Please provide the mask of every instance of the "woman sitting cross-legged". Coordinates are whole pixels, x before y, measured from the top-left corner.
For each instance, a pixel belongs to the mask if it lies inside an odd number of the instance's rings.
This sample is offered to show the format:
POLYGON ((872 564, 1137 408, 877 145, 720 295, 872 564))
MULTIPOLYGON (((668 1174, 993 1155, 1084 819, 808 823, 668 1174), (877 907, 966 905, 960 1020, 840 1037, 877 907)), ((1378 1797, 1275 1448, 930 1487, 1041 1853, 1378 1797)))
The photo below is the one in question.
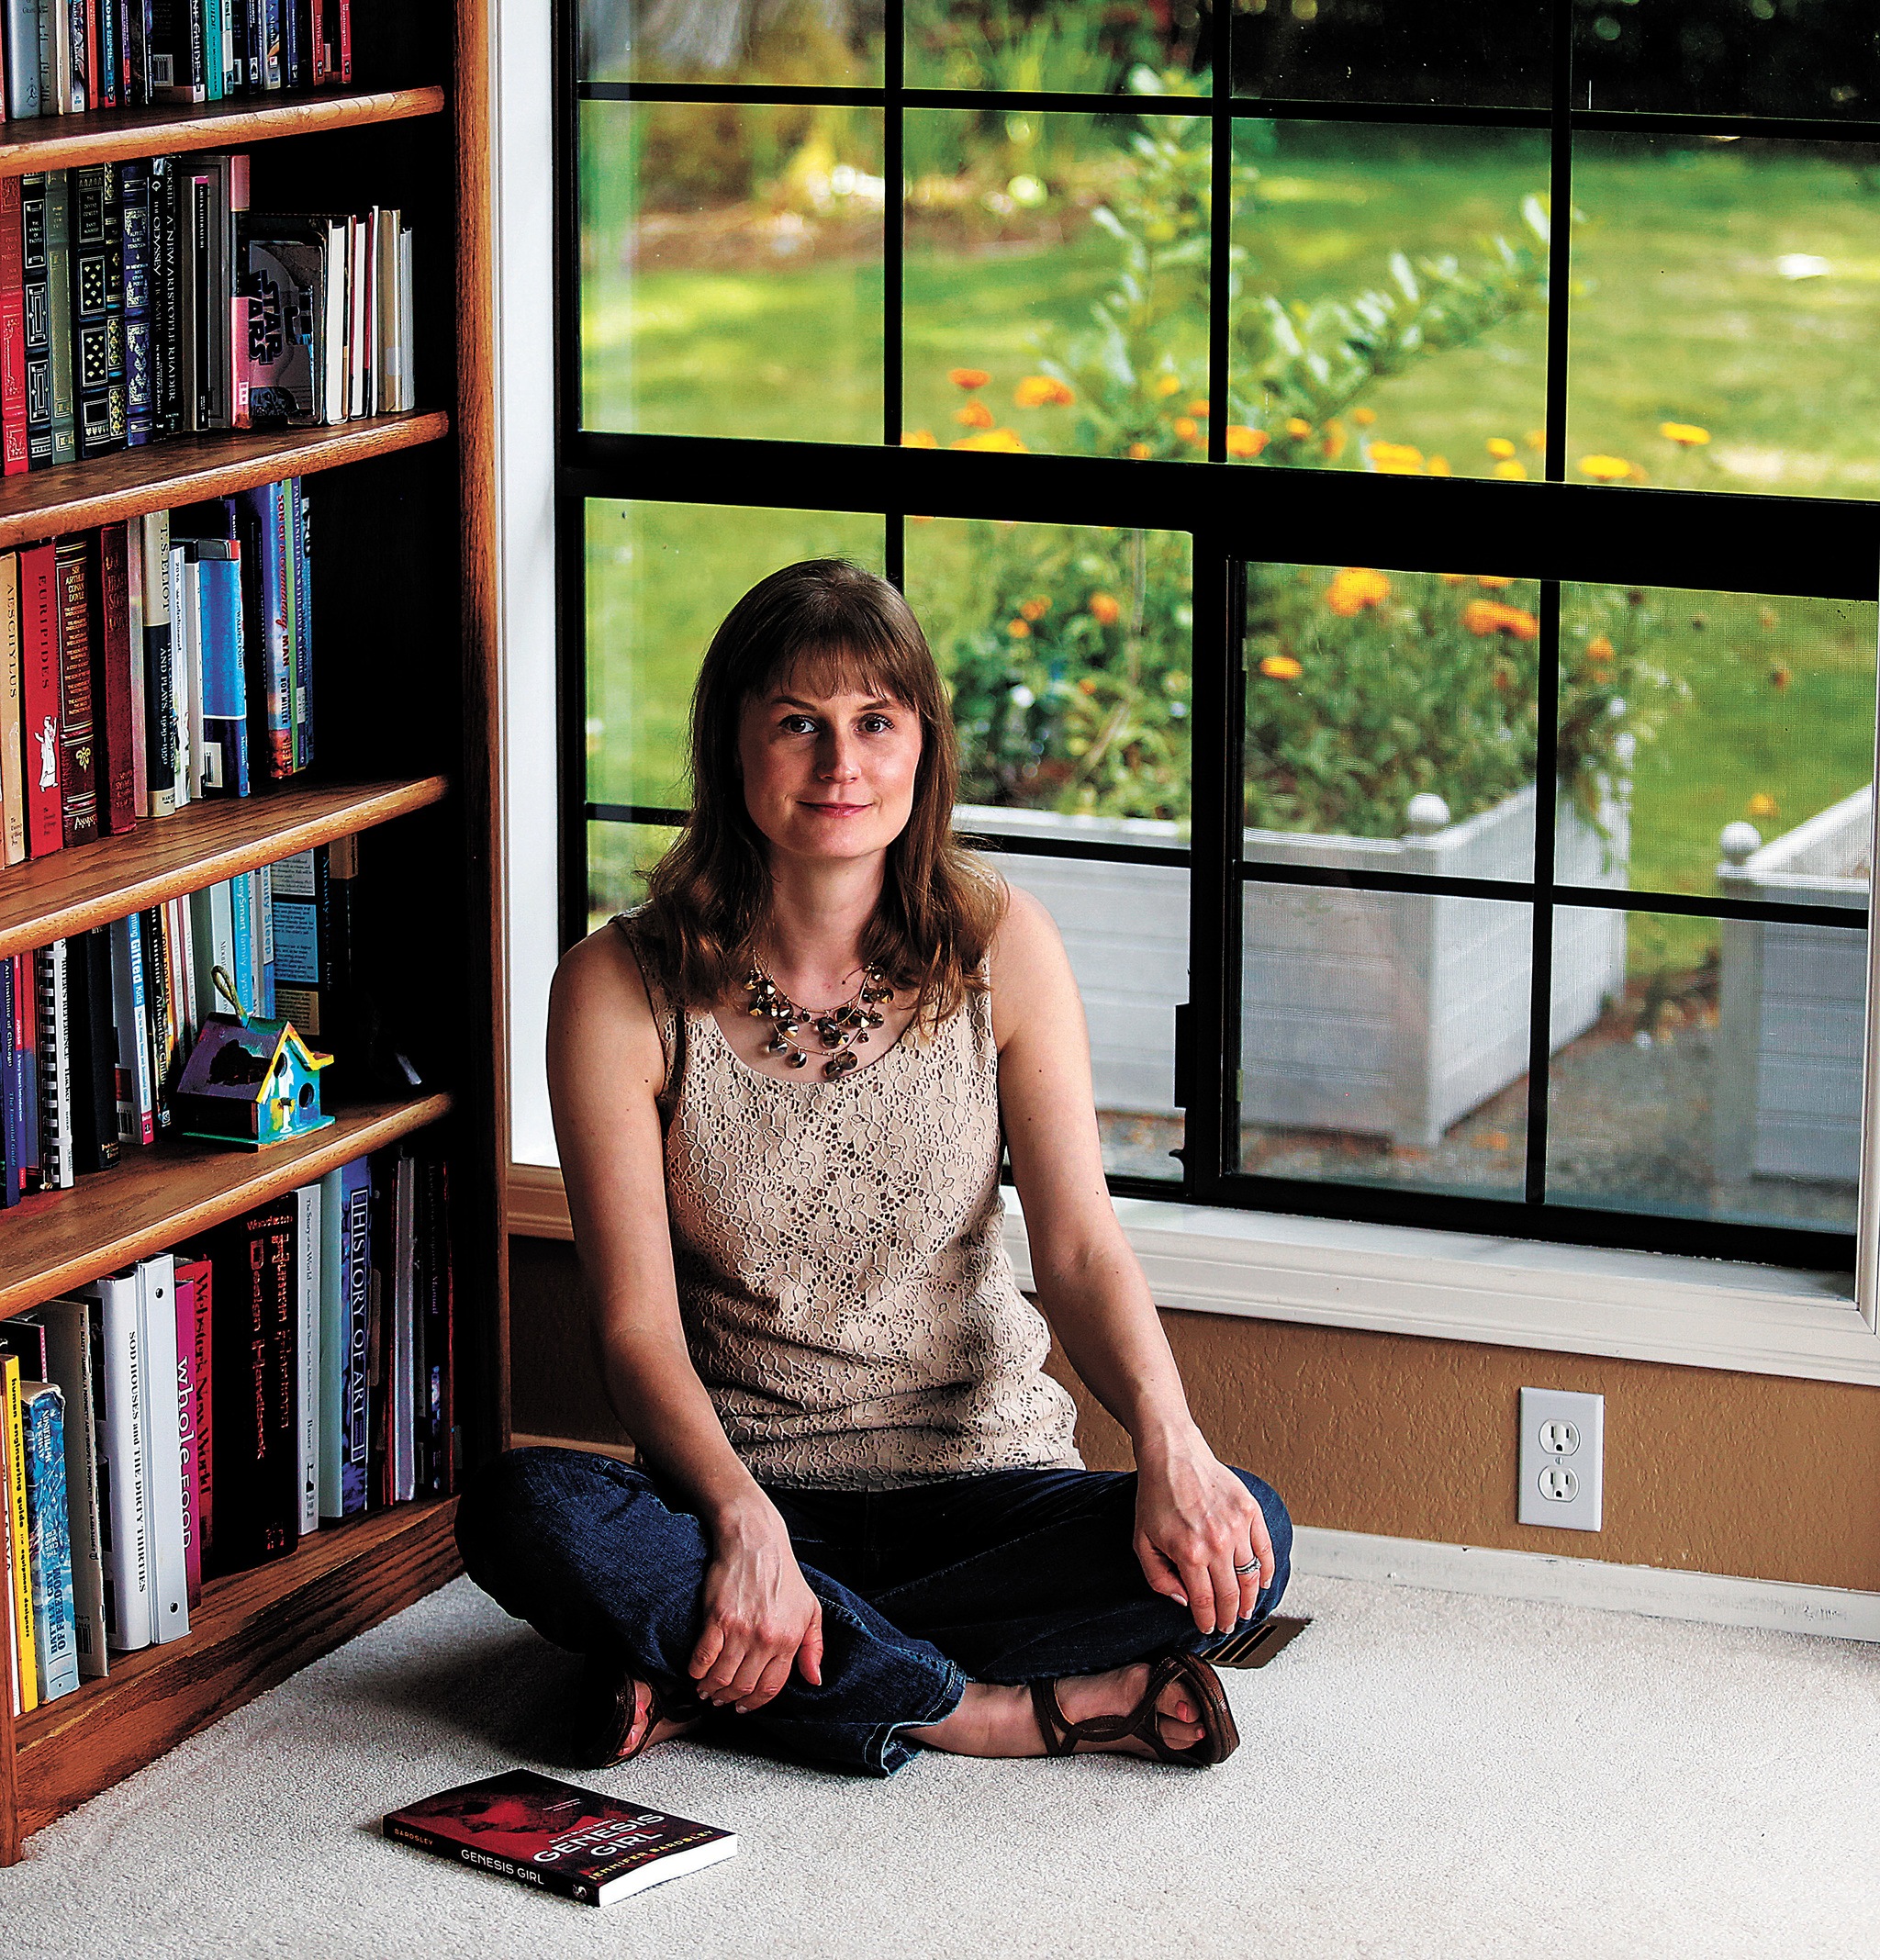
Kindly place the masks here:
POLYGON ((562 959, 552 995, 548 1063, 557 1138, 607 1386, 641 1467, 572 1450, 522 1449, 493 1463, 464 1494, 457 1530, 467 1570, 503 1606, 589 1662, 596 1760, 615 1762, 697 1725, 797 1760, 885 1775, 921 1747, 990 1757, 1115 1750, 1196 1766, 1220 1762, 1238 1738, 1208 1650, 1270 1611, 1287 1582, 1291 1522, 1270 1486, 1217 1461, 1193 1422, 1162 1329, 1105 1190, 1080 1001, 1048 914, 952 840, 957 761, 946 693, 921 629, 893 587, 845 562, 812 560, 767 577, 734 607, 708 650, 692 706, 693 805, 685 832, 652 873, 648 903, 593 934, 562 959), (1073 1402, 1047 1373, 1048 1320, 1072 1366, 1134 1440, 1135 1474, 1088 1472, 1073 1446, 1073 1402), (1001 1139, 1022 1198, 1043 1316, 1018 1292, 1002 1240, 1001 1139))

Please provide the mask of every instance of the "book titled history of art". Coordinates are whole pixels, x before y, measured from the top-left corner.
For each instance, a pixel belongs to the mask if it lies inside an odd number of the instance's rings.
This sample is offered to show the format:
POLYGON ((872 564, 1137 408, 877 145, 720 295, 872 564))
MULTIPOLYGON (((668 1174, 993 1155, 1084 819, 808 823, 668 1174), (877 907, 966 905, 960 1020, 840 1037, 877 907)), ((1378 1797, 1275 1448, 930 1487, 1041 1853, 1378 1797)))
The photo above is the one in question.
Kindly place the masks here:
POLYGON ((735 1834, 520 1768, 449 1789, 385 1817, 383 1833, 397 1842, 586 1904, 599 1907, 736 1854, 735 1834))

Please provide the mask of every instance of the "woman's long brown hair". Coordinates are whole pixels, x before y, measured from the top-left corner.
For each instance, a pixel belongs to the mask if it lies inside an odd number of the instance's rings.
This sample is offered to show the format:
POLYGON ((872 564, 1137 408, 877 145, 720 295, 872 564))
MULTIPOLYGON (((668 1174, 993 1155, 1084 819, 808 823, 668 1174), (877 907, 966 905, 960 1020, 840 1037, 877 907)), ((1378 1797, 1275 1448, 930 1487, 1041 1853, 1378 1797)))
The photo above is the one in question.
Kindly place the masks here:
POLYGON ((889 847, 882 894, 860 951, 898 989, 916 991, 918 1024, 929 1032, 983 988, 982 961, 1006 903, 1005 887, 991 868, 956 841, 951 826, 959 771, 948 699, 925 636, 901 595, 887 581, 844 559, 817 559, 789 566, 760 581, 733 608, 711 643, 694 691, 690 722, 691 808, 685 830, 651 872, 641 923, 662 950, 668 979, 684 1000, 699 1006, 724 1000, 745 977, 767 929, 773 890, 763 840, 747 813, 738 760, 739 725, 746 699, 766 697, 782 680, 821 691, 866 690, 900 701, 919 716, 923 740, 908 824, 889 847))

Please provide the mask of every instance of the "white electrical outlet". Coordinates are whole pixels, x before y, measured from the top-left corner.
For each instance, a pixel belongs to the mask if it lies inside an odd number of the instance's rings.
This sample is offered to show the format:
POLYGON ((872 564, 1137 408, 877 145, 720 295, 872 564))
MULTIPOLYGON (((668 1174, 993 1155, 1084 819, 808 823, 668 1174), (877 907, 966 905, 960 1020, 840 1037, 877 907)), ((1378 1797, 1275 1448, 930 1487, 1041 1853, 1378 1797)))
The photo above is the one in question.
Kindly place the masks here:
POLYGON ((1520 1523, 1597 1532, 1602 1527, 1603 1488, 1603 1394, 1522 1387, 1519 1397, 1521 1428, 1517 1519, 1520 1523))

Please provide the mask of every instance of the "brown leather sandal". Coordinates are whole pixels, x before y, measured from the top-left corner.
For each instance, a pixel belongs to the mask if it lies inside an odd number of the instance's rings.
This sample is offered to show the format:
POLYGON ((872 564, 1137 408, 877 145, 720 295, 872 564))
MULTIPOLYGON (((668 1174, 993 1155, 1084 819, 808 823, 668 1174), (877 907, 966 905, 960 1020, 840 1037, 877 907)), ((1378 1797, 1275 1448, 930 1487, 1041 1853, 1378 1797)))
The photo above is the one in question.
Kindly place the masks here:
POLYGON ((1219 1677, 1206 1662, 1194 1654, 1174 1653, 1163 1655, 1152 1664, 1147 1686, 1134 1708, 1123 1715, 1093 1717, 1075 1723, 1065 1719, 1051 1682, 1035 1682, 1029 1686, 1035 1711, 1048 1756, 1073 1754, 1080 1743, 1106 1744, 1131 1738, 1147 1742, 1158 1760, 1167 1764, 1200 1768, 1224 1762, 1239 1745, 1237 1730, 1219 1677), (1198 1708, 1203 1739, 1185 1749, 1171 1748, 1162 1737, 1157 1705, 1165 1689, 1177 1681, 1189 1690, 1198 1708))
POLYGON ((636 1690, 643 1679, 627 1671, 605 1669, 599 1662, 590 1661, 584 1685, 587 1706, 591 1712, 586 1729, 586 1766, 598 1769, 633 1759, 649 1746, 660 1722, 667 1720, 695 1721, 704 1713, 704 1706, 694 1697, 666 1695, 648 1678, 649 1703, 644 1727, 637 1742, 628 1744, 638 1711, 636 1690))

